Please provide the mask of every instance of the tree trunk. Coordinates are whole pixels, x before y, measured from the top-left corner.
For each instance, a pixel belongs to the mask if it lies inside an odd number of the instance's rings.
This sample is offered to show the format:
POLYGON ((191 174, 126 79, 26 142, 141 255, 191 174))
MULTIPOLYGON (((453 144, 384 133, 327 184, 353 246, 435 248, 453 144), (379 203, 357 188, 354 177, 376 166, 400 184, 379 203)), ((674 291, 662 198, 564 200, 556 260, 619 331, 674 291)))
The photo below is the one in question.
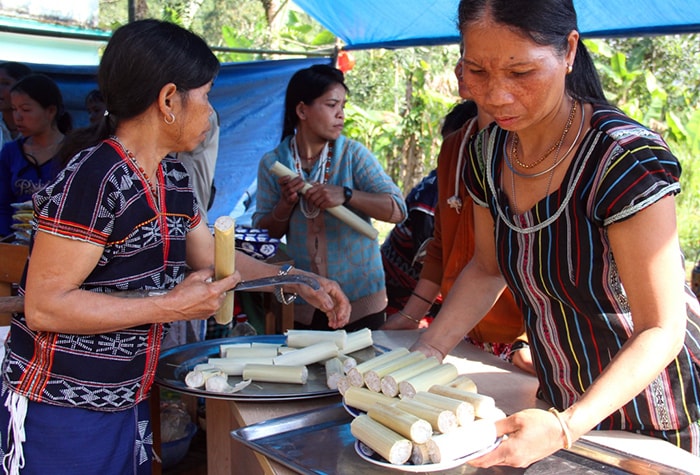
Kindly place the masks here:
POLYGON ((135 20, 147 19, 150 16, 148 6, 146 0, 135 0, 135 7, 134 14, 135 20))
POLYGON ((279 0, 261 0, 264 9, 267 22, 271 30, 276 30, 276 24, 278 21, 278 15, 280 11, 285 4, 279 0))

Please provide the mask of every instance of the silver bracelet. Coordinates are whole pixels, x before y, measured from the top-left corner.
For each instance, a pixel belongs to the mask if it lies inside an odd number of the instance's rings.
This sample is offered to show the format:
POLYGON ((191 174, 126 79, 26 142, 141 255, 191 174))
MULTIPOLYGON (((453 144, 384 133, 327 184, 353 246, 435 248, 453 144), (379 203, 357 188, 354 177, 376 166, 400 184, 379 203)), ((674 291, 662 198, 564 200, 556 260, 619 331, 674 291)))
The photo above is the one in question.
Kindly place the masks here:
MULTIPOLYGON (((297 295, 296 293, 286 294, 285 293, 282 286, 280 284, 274 288, 273 292, 275 296, 279 303, 286 305, 291 304, 296 299, 297 295)), ((281 266, 278 272, 278 275, 281 276, 287 275, 294 267, 291 265, 288 264, 281 266)))

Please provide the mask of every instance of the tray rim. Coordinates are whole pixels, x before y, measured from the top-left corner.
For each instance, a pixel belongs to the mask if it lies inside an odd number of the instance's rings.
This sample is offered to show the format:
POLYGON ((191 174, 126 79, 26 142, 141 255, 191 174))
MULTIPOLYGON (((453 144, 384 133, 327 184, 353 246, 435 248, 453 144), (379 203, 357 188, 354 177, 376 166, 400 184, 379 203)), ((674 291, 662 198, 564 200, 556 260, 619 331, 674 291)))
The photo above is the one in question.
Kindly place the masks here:
MULTIPOLYGON (((340 391, 319 385, 319 390, 301 392, 289 394, 270 395, 250 394, 243 392, 238 392, 229 394, 209 392, 203 389, 187 387, 183 381, 163 377, 161 365, 166 364, 168 359, 178 354, 183 354, 200 348, 203 350, 208 349, 213 354, 213 348, 218 349, 219 345, 229 343, 239 343, 254 342, 282 344, 286 344, 286 335, 276 334, 272 335, 259 335, 239 337, 230 337, 199 341, 169 348, 161 352, 158 361, 158 366, 154 379, 154 383, 163 388, 184 394, 205 398, 244 402, 275 402, 321 398, 338 395, 340 391)), ((377 351, 385 352, 389 349, 375 343, 371 346, 377 351)), ((209 355, 206 352, 203 356, 209 355)))
POLYGON ((277 455, 275 452, 269 451, 264 445, 254 442, 279 433, 272 434, 268 433, 262 436, 253 438, 244 437, 246 433, 255 431, 261 428, 274 427, 281 423, 292 421, 297 421, 301 425, 305 415, 312 414, 317 414, 321 413, 324 418, 324 422, 335 422, 339 425, 349 424, 353 417, 343 408, 342 402, 337 402, 321 408, 312 409, 270 419, 246 426, 235 429, 230 432, 230 436, 247 447, 303 475, 319 475, 318 471, 300 465, 293 460, 277 455))

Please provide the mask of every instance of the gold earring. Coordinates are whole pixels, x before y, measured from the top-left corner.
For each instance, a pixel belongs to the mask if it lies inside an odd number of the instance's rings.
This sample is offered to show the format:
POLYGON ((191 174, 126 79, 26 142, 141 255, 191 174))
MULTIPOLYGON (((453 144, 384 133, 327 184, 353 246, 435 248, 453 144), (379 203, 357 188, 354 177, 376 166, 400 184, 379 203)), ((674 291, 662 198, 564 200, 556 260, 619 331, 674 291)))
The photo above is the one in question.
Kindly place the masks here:
POLYGON ((165 116, 164 118, 164 122, 168 125, 172 125, 175 121, 176 120, 175 116, 171 111, 169 114, 170 121, 165 116))
POLYGON ((573 70, 573 66, 572 65, 567 63, 567 74, 571 74, 573 70))

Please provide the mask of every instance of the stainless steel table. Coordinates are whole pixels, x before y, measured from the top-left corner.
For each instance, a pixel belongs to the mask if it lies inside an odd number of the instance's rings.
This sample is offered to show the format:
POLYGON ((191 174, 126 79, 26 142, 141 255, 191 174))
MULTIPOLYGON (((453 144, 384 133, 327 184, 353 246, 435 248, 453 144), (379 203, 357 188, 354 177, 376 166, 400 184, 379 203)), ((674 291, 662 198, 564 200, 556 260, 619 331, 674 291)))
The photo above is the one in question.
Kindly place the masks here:
MULTIPOLYGON (((206 398, 207 462, 209 474, 292 474, 298 472, 249 448, 231 436, 231 431, 272 419, 293 415, 304 411, 327 410, 341 401, 340 395, 322 398, 274 402, 256 401, 234 401, 206 398)), ((494 397, 499 407, 508 414, 530 407, 546 407, 534 397, 538 383, 534 377, 499 359, 467 343, 460 343, 446 359, 458 367, 460 374, 468 374, 476 382, 479 392, 494 397)), ((639 457, 669 465, 687 473, 700 473, 700 459, 661 440, 618 431, 593 431, 583 438, 581 445, 590 442, 632 459, 639 457)), ((333 441, 318 440, 316 448, 320 456, 346 462, 335 467, 345 466, 347 470, 326 472, 340 475, 360 473, 367 475, 377 472, 376 466, 363 461, 347 445, 340 447, 333 441)), ((375 331, 373 335, 375 343, 388 348, 409 347, 418 336, 419 331, 375 331)), ((502 474, 521 473, 546 474, 561 473, 561 460, 567 463, 567 457, 576 457, 575 453, 560 451, 554 467, 546 459, 527 470, 504 468, 490 469, 488 473, 502 474)), ((448 473, 484 473, 466 465, 461 471, 448 473)), ((643 469, 643 465, 629 465, 627 469, 636 472, 643 469)), ((650 468, 647 473, 661 473, 650 468)), ((388 473, 388 469, 379 469, 384 473, 388 473)), ((609 473, 626 473, 613 470, 609 473)), ((289 450, 296 449, 290 445, 289 450)))

